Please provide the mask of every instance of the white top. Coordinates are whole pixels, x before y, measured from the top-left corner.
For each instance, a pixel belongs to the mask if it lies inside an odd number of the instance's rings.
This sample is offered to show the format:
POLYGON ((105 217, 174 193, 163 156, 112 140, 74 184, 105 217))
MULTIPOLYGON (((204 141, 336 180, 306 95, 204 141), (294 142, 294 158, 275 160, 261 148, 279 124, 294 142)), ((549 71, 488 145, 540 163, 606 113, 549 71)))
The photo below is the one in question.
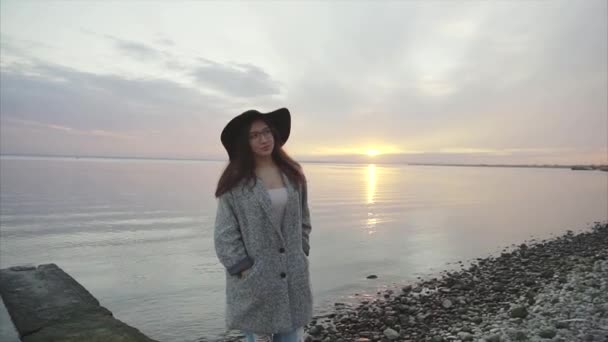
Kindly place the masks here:
POLYGON ((281 227, 284 214, 284 210, 287 202, 288 196, 287 191, 285 187, 280 187, 282 188, 267 189, 271 200, 273 215, 274 223, 279 227, 281 227))

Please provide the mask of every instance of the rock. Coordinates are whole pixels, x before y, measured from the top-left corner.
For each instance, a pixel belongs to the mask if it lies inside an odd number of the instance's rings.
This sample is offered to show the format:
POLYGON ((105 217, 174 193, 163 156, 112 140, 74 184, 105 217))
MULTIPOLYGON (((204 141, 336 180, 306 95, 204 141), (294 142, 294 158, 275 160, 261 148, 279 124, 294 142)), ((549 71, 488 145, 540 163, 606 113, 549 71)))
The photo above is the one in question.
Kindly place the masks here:
POLYGON ((481 317, 477 316, 470 318, 470 321, 476 324, 481 324, 483 320, 481 317))
POLYGON ((557 333, 555 329, 549 328, 544 328, 538 332, 538 336, 542 337, 543 338, 551 338, 555 337, 557 333))
POLYGON ((502 339, 501 338, 499 334, 491 334, 493 335, 484 336, 483 339, 484 339, 488 342, 501 342, 502 339))
POLYGON ((523 280, 523 284, 526 286, 532 286, 537 282, 532 278, 527 278, 523 280))
POLYGON ((472 341, 473 339, 473 335, 467 332, 460 331, 462 332, 458 332, 457 337, 462 341, 472 341))
POLYGON ((309 331, 310 334, 314 336, 316 336, 320 335, 323 330, 323 326, 319 325, 314 325, 309 331))
POLYGON ((527 341, 528 339, 528 337, 525 331, 519 330, 517 330, 513 336, 513 339, 516 341, 527 341))
POLYGON ((0 270, 0 295, 15 327, 24 342, 43 341, 63 341, 67 342, 84 341, 117 341, 132 342, 136 341, 147 342, 157 341, 146 336, 137 329, 128 325, 114 317, 108 309, 100 305, 99 301, 87 290, 72 277, 55 264, 43 264, 36 267, 30 266, 21 267, 17 266, 0 270))
POLYGON ((442 303, 442 306, 447 309, 448 308, 452 307, 452 303, 449 299, 445 299, 442 303))
POLYGON ((430 316, 430 313, 425 313, 421 312, 416 315, 416 319, 420 321, 424 321, 426 318, 430 316))
POLYGON ((510 312, 510 316, 513 318, 525 318, 528 316, 528 312, 525 306, 518 305, 513 307, 510 312))
POLYGON ((583 336, 583 340, 586 341, 593 341, 595 340, 595 336, 592 334, 588 333, 583 336))
POLYGON ((385 336, 390 340, 394 340, 398 338, 399 338, 399 333, 396 331, 390 328, 388 328, 383 331, 384 335, 385 336))
POLYGON ((397 321, 398 318, 394 316, 390 316, 385 319, 385 324, 390 326, 394 325, 397 321))
POLYGON ((369 331, 363 331, 358 333, 360 337, 362 337, 371 338, 373 334, 369 331))
POLYGON ((542 274, 540 276, 544 278, 552 278, 554 274, 554 271, 550 270, 546 270, 540 273, 542 274))
POLYGON ((18 266, 15 266, 8 268, 12 271, 18 272, 23 271, 32 271, 36 269, 36 267, 31 265, 22 265, 18 266))

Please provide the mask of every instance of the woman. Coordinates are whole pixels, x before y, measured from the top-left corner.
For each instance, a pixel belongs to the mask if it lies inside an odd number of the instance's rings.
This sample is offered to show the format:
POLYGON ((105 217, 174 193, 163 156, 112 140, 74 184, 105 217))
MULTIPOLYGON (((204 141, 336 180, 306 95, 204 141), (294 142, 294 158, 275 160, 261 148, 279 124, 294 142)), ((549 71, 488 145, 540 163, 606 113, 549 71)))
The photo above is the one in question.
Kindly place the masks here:
POLYGON ((244 332, 247 341, 302 342, 303 328, 312 318, 312 298, 308 256, 311 227, 307 199, 306 179, 299 164, 289 157, 281 148, 289 137, 291 118, 289 112, 285 107, 269 113, 263 113, 253 110, 247 111, 232 119, 222 131, 221 140, 229 156, 229 163, 220 177, 215 195, 218 199, 214 236, 216 254, 226 270, 226 324, 228 329, 237 329, 244 332))

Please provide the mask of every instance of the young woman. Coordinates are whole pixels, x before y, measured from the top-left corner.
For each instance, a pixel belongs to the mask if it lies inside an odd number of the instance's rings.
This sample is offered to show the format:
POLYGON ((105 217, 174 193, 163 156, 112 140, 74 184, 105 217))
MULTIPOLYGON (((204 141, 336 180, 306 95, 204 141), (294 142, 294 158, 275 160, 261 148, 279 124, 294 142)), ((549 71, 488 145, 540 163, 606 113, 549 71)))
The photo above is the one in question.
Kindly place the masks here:
POLYGON ((218 258, 225 268, 226 280, 226 324, 228 329, 237 329, 243 331, 247 341, 303 342, 303 328, 312 318, 313 303, 309 270, 309 237, 311 230, 305 177, 300 166, 283 151, 282 146, 289 138, 291 119, 289 112, 285 107, 269 113, 263 113, 253 110, 247 111, 232 119, 222 131, 221 140, 229 156, 229 163, 220 177, 215 195, 219 198, 214 233, 215 248, 218 258))

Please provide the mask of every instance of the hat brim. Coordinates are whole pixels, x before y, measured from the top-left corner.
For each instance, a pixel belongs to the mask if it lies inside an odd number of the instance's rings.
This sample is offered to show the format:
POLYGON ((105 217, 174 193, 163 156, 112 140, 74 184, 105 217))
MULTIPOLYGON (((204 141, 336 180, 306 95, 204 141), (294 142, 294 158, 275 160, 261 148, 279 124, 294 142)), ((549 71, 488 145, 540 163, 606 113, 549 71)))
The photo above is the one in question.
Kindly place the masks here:
POLYGON ((250 123, 251 121, 259 118, 265 121, 271 125, 277 130, 279 139, 280 141, 274 142, 282 146, 289 139, 291 124, 291 116, 289 110, 286 108, 281 108, 270 112, 264 113, 254 110, 249 110, 233 118, 223 129, 221 135, 221 141, 229 155, 230 159, 234 159, 234 151, 233 147, 237 137, 241 132, 244 126, 250 123))

